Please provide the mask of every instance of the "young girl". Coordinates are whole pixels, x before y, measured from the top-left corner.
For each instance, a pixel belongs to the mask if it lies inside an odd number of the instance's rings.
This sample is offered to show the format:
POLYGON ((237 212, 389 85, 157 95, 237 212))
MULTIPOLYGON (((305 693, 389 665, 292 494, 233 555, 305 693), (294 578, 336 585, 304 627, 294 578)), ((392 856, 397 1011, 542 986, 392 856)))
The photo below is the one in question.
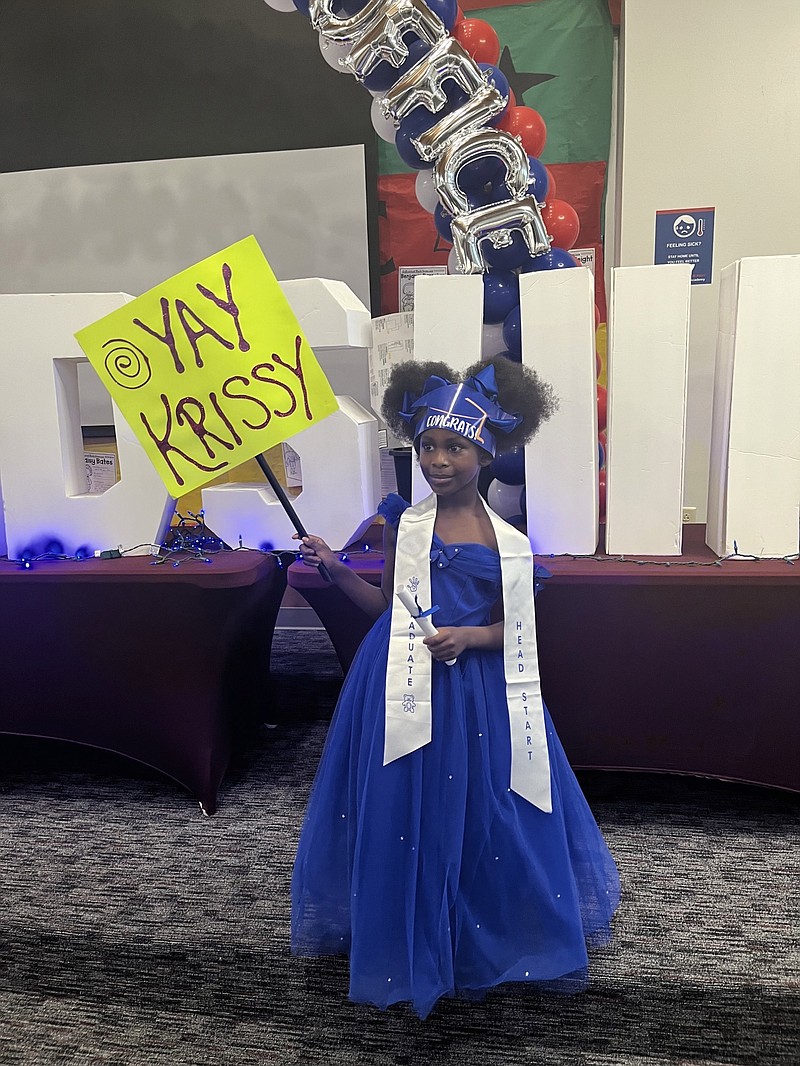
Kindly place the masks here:
POLYGON ((478 995, 503 982, 523 982, 572 992, 586 985, 587 944, 605 943, 620 893, 616 868, 564 754, 540 695, 533 611, 533 565, 529 540, 487 509, 476 488, 481 469, 491 462, 499 440, 506 449, 527 441, 556 406, 549 388, 521 365, 500 359, 474 366, 461 381, 444 364, 407 362, 394 369, 382 409, 389 426, 412 442, 432 494, 413 508, 395 495, 383 502, 385 567, 380 589, 362 580, 317 536, 302 537, 300 550, 307 565, 325 564, 337 586, 375 619, 345 680, 319 767, 300 840, 292 882, 292 950, 297 955, 350 954, 350 998, 382 1007, 405 1000, 424 1018, 442 995, 478 995), (415 615, 426 612, 439 632, 427 638, 394 591, 401 585, 415 615))

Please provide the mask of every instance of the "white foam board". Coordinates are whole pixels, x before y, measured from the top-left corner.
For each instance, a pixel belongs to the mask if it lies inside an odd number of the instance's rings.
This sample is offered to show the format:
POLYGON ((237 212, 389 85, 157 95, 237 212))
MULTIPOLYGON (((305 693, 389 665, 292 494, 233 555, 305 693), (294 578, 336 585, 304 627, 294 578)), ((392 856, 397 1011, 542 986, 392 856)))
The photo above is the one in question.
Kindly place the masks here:
POLYGON ((526 447, 526 491, 528 534, 535 552, 549 554, 592 554, 598 545, 598 458, 593 281, 587 268, 522 274, 520 280, 523 362, 551 384, 559 400, 559 409, 526 447))
MULTIPOLYGON (((415 280, 414 313, 414 359, 418 361, 442 361, 454 370, 462 371, 481 359, 483 300, 483 282, 481 274, 469 275, 418 275, 415 280)), ((431 492, 415 461, 412 471, 412 502, 416 503, 431 492)))
POLYGON ((671 556, 681 554, 691 266, 682 264, 616 268, 612 274, 609 371, 606 531, 606 550, 611 554, 671 556))
POLYGON ((744 258, 723 269, 720 293, 720 311, 715 374, 708 510, 707 543, 720 557, 734 552, 761 557, 779 557, 798 553, 800 516, 800 320, 797 310, 800 287, 800 255, 744 258))
POLYGON ((367 308, 346 283, 341 281, 319 278, 304 278, 280 282, 280 286, 295 314, 311 347, 334 392, 351 396, 363 406, 370 406, 369 350, 372 340, 372 320, 367 308))

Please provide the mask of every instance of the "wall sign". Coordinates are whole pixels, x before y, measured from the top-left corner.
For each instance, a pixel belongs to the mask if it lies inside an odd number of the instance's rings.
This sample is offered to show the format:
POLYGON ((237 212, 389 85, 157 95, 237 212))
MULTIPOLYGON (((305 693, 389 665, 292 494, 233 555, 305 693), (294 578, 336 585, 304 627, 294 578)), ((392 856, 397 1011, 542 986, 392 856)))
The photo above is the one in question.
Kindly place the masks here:
POLYGON ((681 263, 692 265, 691 284, 712 284, 712 270, 714 222, 715 208, 656 211, 654 265, 681 263))

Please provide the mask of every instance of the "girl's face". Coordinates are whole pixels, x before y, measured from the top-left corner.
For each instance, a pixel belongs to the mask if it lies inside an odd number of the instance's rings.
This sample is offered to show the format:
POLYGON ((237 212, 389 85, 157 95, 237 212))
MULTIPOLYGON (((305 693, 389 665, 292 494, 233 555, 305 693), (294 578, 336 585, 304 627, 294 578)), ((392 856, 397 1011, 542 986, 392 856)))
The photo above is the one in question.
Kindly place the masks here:
POLYGON ((452 496, 476 481, 480 470, 493 460, 491 455, 464 437, 449 430, 433 429, 422 433, 419 439, 419 460, 423 475, 437 496, 452 496))

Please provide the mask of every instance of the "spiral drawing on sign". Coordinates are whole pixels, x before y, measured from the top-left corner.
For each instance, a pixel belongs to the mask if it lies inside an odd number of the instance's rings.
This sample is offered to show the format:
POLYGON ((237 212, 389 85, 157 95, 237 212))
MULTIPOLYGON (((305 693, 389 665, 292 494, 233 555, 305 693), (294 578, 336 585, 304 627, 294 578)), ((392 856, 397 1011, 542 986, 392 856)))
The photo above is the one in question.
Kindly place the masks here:
POLYGON ((105 358, 105 368, 112 380, 122 388, 133 390, 143 387, 151 378, 151 368, 148 358, 144 352, 128 340, 121 338, 108 340, 101 346, 105 349, 112 345, 105 358))

